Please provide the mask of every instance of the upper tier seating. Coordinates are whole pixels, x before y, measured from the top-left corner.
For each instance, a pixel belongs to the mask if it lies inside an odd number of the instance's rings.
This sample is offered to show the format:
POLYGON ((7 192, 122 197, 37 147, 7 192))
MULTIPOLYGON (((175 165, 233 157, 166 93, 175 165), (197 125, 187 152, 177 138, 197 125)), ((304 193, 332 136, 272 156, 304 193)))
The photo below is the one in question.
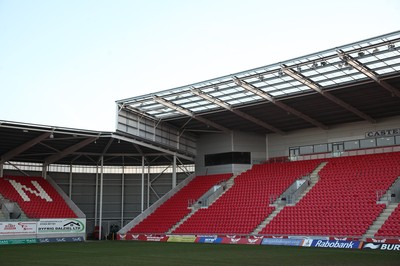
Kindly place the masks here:
POLYGON ((274 163, 269 164, 255 165, 249 170, 235 178, 235 182, 233 186, 210 206, 206 209, 200 209, 192 216, 176 229, 173 233, 189 233, 212 234, 218 233, 233 234, 250 234, 275 208, 269 206, 271 197, 276 197, 280 195, 296 180, 312 172, 318 165, 320 161, 302 161, 300 162, 274 163))
POLYGON ((316 185, 294 206, 286 206, 259 234, 284 235, 313 235, 350 236, 361 237, 386 206, 382 204, 377 204, 377 191, 386 191, 400 174, 400 168, 398 163, 400 159, 400 153, 388 153, 384 154, 378 154, 327 159, 328 163, 319 173, 320 179, 316 185))
POLYGON ((188 200, 196 200, 198 199, 211 188, 215 185, 230 178, 233 174, 217 174, 219 175, 198 176, 169 199, 142 221, 131 229, 129 232, 134 233, 165 233, 191 211, 188 206, 188 200))
POLYGON ((400 237, 400 205, 397 206, 397 207, 385 222, 375 235, 377 237, 390 237, 388 238, 396 237, 400 237))
POLYGON ((72 211, 61 196, 49 182, 41 177, 27 177, 5 176, 0 179, 0 192, 5 198, 18 203, 23 212, 30 218, 77 218, 76 214, 72 211))

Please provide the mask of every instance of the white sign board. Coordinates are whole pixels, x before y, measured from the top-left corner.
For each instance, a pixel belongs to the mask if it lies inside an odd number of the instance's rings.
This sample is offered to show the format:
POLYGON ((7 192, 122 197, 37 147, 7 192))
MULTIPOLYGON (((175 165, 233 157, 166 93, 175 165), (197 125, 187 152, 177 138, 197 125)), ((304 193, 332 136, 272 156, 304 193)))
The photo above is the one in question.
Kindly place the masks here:
POLYGON ((41 219, 38 221, 37 232, 39 234, 50 234, 55 233, 60 234, 58 233, 68 234, 85 233, 86 229, 86 219, 41 219))
POLYGON ((27 221, 21 221, 19 222, 0 222, 0 235, 35 235, 37 231, 37 222, 35 221, 31 222, 27 221))

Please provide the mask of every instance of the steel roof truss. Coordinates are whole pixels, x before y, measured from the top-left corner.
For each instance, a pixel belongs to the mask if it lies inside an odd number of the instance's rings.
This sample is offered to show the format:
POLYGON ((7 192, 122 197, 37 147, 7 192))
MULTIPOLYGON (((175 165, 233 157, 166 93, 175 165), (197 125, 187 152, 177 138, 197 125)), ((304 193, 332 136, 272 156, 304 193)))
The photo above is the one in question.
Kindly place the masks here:
POLYGON ((271 125, 260 120, 241 111, 233 108, 228 104, 217 98, 215 98, 208 94, 206 94, 197 89, 192 89, 193 94, 194 94, 215 104, 232 112, 239 116, 252 122, 269 130, 279 134, 283 134, 285 133, 281 130, 271 125))
POLYGON ((380 79, 376 73, 360 62, 349 55, 345 53, 341 50, 338 50, 337 52, 342 60, 346 62, 350 65, 357 70, 370 78, 387 90, 394 96, 400 97, 400 91, 395 88, 388 83, 380 79))
POLYGON ((282 67, 282 71, 294 79, 297 80, 301 82, 312 89, 316 91, 324 97, 328 99, 347 110, 368 121, 372 123, 376 122, 373 118, 366 114, 360 111, 359 110, 333 95, 328 92, 323 90, 321 86, 300 73, 294 70, 283 65, 282 67))
POLYGON ((1 156, 0 165, 7 161, 11 160, 11 159, 27 150, 35 145, 39 143, 43 140, 49 137, 52 133, 53 132, 46 132, 23 144, 6 153, 1 156))
POLYGON ((222 131, 229 134, 230 130, 229 129, 222 126, 218 124, 200 116, 196 115, 191 111, 187 109, 177 105, 160 97, 156 96, 153 96, 154 100, 163 105, 179 112, 195 119, 205 124, 213 127, 222 131))
POLYGON ((267 93, 258 88, 253 85, 246 82, 237 78, 234 78, 235 83, 245 89, 265 99, 279 107, 284 110, 292 114, 297 116, 319 128, 325 129, 329 128, 327 126, 304 114, 289 106, 280 101, 278 101, 271 96, 267 93))
POLYGON ((93 142, 97 139, 99 139, 96 137, 90 137, 74 145, 70 146, 59 153, 53 155, 48 157, 44 160, 44 165, 49 165, 57 161, 70 154, 71 154, 87 145, 93 142))

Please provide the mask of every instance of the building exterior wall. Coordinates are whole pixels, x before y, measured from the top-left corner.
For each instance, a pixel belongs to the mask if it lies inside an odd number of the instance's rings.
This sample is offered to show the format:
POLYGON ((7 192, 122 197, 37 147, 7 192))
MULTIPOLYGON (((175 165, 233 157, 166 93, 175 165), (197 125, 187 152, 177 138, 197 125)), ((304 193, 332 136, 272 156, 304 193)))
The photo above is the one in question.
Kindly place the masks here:
POLYGON ((268 150, 267 158, 279 157, 284 156, 289 156, 289 148, 291 147, 323 143, 327 143, 350 140, 364 139, 366 132, 378 130, 398 128, 400 127, 400 117, 398 116, 379 120, 374 124, 367 122, 361 122, 338 125, 330 127, 328 130, 317 129, 315 128, 289 132, 287 134, 283 135, 274 134, 268 135, 268 145, 267 152, 268 150))
POLYGON ((197 144, 197 155, 195 163, 196 173, 198 175, 221 173, 240 173, 250 168, 252 164, 232 164, 213 166, 206 167, 205 165, 204 156, 208 154, 215 154, 227 152, 251 152, 251 162, 254 163, 265 161, 266 151, 266 136, 262 134, 256 134, 248 132, 233 131, 231 134, 216 134, 218 133, 204 135, 199 138, 197 144))
POLYGON ((142 115, 137 114, 131 110, 126 108, 118 109, 117 126, 117 130, 135 136, 162 144, 162 145, 177 149, 195 155, 196 153, 196 141, 195 137, 187 133, 183 133, 169 125, 142 115))

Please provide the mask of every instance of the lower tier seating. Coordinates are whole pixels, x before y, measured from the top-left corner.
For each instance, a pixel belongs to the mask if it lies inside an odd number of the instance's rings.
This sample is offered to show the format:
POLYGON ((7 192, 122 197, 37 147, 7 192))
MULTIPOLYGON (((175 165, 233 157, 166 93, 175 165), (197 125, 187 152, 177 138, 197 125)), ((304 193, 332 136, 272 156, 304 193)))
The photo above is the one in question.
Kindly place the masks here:
POLYGON ((234 185, 214 203, 206 209, 200 209, 173 232, 179 234, 188 233, 211 234, 217 233, 226 234, 250 234, 275 208, 270 206, 270 199, 278 196, 284 192, 295 180, 312 172, 318 165, 320 161, 302 161, 298 162, 275 163, 256 165, 251 169, 240 175, 235 178, 234 185))
POLYGON ((202 196, 206 192, 215 185, 230 178, 233 174, 217 174, 219 175, 198 176, 169 199, 141 222, 129 230, 132 233, 165 233, 179 221, 189 213, 188 204, 188 200, 196 200, 202 196))
POLYGON ((382 204, 377 204, 377 191, 386 191, 400 175, 400 153, 387 153, 370 155, 347 157, 329 159, 327 165, 319 172, 320 180, 295 206, 286 206, 259 234, 284 235, 316 235, 349 236, 361 237, 379 215, 386 206, 382 204))
POLYGON ((18 203, 23 212, 30 218, 77 218, 76 214, 72 211, 61 196, 48 181, 41 177, 28 177, 6 176, 0 179, 0 193, 5 198, 18 203))

